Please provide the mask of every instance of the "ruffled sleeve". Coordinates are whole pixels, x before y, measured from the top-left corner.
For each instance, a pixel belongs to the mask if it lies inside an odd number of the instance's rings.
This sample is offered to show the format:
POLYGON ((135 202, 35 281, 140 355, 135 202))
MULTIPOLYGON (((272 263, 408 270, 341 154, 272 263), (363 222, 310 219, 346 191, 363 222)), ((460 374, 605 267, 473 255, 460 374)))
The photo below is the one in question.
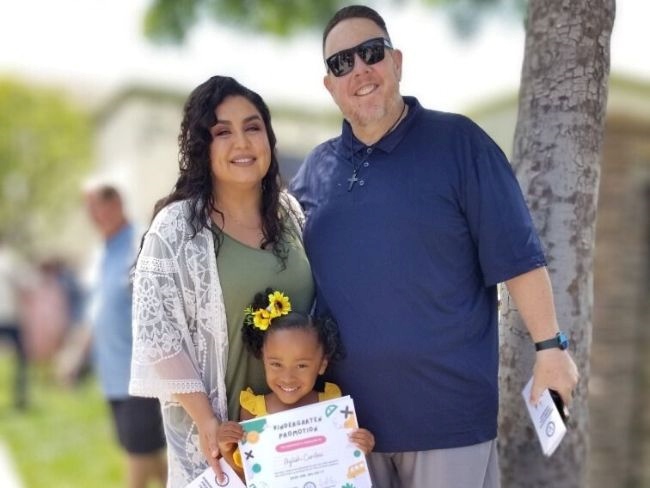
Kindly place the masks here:
POLYGON ((255 395, 251 388, 248 388, 240 393, 240 406, 244 409, 252 414, 257 417, 267 415, 267 411, 266 406, 264 395, 255 395))
POLYGON ((155 219, 145 238, 137 262, 133 278, 133 348, 129 394, 138 396, 155 397, 169 401, 174 393, 206 392, 202 379, 190 331, 188 313, 191 313, 183 299, 188 293, 188 286, 183 283, 183 274, 179 267, 178 257, 184 235, 182 222, 183 214, 180 204, 163 209, 155 219))
POLYGON ((191 225, 190 201, 180 201, 170 204, 160 211, 149 228, 139 255, 133 278, 133 351, 131 365, 130 394, 138 396, 158 397, 162 402, 169 463, 169 486, 179 487, 185 486, 202 473, 208 465, 201 453, 196 424, 174 397, 175 394, 205 392, 211 407, 218 419, 227 420, 227 398, 225 384, 225 374, 228 351, 227 322, 215 255, 214 237, 208 227, 195 231, 191 225))
POLYGON ((324 401, 333 399, 341 397, 342 393, 340 389, 337 385, 332 383, 326 382, 325 384, 324 391, 319 393, 318 398, 319 396, 319 401, 324 401))

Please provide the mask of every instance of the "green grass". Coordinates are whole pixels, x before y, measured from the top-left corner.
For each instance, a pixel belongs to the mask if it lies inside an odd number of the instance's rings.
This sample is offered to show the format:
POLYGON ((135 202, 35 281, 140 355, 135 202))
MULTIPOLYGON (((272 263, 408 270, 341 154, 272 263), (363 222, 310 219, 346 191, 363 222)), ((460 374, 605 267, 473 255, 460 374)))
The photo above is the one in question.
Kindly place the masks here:
POLYGON ((13 408, 11 392, 13 369, 12 357, 8 350, 0 347, 0 439, 7 447, 25 488, 47 487, 52 488, 84 488, 88 487, 121 488, 125 485, 124 462, 115 440, 110 414, 94 379, 90 377, 73 389, 63 388, 48 380, 44 371, 30 371, 29 396, 29 405, 26 411, 18 411, 13 408))

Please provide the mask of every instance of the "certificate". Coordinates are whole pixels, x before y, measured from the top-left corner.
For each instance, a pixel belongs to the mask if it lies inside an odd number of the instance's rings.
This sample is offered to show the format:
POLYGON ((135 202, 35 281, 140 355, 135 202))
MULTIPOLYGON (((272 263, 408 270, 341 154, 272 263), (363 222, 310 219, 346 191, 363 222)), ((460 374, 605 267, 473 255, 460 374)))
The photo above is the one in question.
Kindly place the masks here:
POLYGON ((185 488, 218 488, 222 487, 233 488, 246 488, 230 465, 222 458, 218 459, 224 475, 222 482, 217 481, 216 476, 212 468, 208 467, 204 472, 189 484, 185 488))
POLYGON ((244 438, 239 444, 247 486, 253 488, 372 488, 364 453, 348 439, 348 434, 358 426, 353 401, 348 395, 340 398, 321 402, 241 422, 245 433, 244 438))

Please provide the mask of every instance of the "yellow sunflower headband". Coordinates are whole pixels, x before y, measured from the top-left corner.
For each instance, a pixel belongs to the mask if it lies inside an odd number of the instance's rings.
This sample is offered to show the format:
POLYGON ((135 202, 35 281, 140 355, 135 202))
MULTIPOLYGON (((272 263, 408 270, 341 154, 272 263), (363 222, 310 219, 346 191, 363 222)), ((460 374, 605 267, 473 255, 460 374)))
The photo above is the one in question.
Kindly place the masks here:
POLYGON ((269 305, 264 308, 253 309, 251 305, 245 309, 245 318, 244 323, 251 325, 263 331, 267 330, 272 320, 273 319, 288 314, 291 310, 291 304, 288 297, 278 290, 268 294, 269 305))

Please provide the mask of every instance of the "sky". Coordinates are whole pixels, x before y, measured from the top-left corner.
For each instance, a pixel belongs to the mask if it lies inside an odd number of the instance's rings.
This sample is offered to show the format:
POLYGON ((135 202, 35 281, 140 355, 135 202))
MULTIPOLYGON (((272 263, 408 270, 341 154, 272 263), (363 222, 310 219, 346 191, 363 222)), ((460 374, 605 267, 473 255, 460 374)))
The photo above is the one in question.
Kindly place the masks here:
MULTIPOLYGON (((214 74, 230 75, 261 94, 270 105, 284 104, 335 108, 321 82, 324 70, 320 54, 320 32, 305 33, 288 40, 281 40, 207 22, 195 28, 183 46, 161 48, 146 41, 141 34, 142 15, 150 0, 0 0, 0 75, 12 74, 35 80, 67 85, 88 99, 98 99, 134 82, 160 86, 187 92, 214 74)), ((387 21, 393 44, 402 50, 404 59, 402 93, 417 96, 425 106, 442 110, 459 111, 478 103, 515 91, 518 86, 523 55, 524 34, 521 22, 504 19, 487 22, 472 41, 460 41, 443 15, 419 7, 417 2, 407 2, 407 6, 397 8, 382 4, 377 8, 387 21)), ((650 58, 642 52, 650 45, 650 29, 646 26, 650 15, 650 0, 618 0, 617 13, 612 41, 612 72, 650 81, 650 58)))

